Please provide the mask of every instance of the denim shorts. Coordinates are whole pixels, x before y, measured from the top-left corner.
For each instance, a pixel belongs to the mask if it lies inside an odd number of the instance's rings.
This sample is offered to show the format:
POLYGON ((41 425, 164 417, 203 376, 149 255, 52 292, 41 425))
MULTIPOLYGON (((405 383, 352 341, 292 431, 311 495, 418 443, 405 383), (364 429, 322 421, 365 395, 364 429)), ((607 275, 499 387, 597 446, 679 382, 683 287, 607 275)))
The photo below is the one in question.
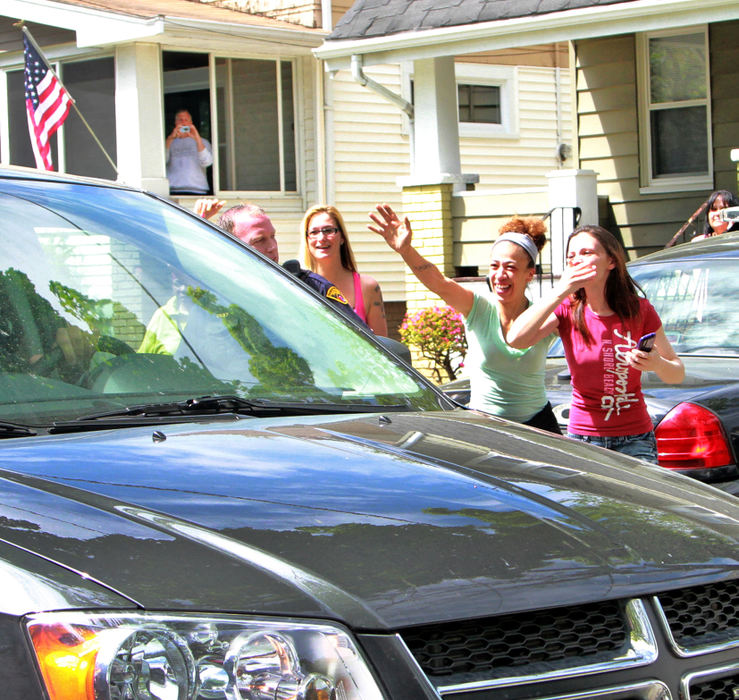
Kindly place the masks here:
POLYGON ((656 464, 658 464, 656 439, 653 430, 647 433, 623 436, 602 436, 582 435, 567 433, 568 437, 615 451, 656 464))

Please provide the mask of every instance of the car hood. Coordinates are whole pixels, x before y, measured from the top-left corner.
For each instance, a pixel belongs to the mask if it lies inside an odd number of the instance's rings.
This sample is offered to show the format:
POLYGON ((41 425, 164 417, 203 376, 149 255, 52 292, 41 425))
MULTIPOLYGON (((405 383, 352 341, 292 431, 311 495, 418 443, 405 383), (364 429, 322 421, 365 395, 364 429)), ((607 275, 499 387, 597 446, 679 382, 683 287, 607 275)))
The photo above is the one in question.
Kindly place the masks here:
POLYGON ((240 420, 106 431, 5 441, 0 447, 2 493, 0 539, 22 552, 43 555, 44 568, 56 564, 126 601, 147 609, 190 610, 310 616, 341 620, 356 629, 383 629, 621 597, 700 583, 734 571, 739 563, 739 532, 735 504, 712 488, 619 455, 468 411, 240 420))

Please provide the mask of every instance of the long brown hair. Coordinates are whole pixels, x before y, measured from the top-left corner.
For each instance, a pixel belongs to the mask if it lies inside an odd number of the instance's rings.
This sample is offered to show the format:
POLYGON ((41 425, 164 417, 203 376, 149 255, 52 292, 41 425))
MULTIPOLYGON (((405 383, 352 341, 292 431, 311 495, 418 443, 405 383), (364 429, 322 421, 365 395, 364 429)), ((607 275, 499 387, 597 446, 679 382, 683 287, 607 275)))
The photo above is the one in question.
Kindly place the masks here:
POLYGON ((302 240, 301 245, 303 255, 304 265, 315 272, 315 262, 310 252, 307 242, 307 235, 310 222, 313 216, 320 213, 326 213, 334 220, 336 227, 340 229, 343 239, 343 245, 340 246, 341 262, 343 267, 348 270, 354 272, 358 272, 357 267, 347 232, 345 223, 341 214, 336 207, 329 205, 315 205, 308 209, 305 214, 301 223, 302 240))
MULTIPOLYGON (((646 296, 641 288, 629 274, 626 267, 626 256, 623 247, 613 234, 601 226, 595 225, 584 225, 575 229, 567 238, 566 255, 569 251, 570 242, 575 236, 581 233, 586 233, 594 237, 603 247, 606 253, 614 263, 614 267, 610 271, 605 283, 605 298, 609 306, 619 317, 622 321, 638 317, 640 308, 639 295, 646 296)), ((591 344, 592 338, 585 321, 586 292, 584 288, 580 288, 570 296, 574 323, 587 345, 591 344)))

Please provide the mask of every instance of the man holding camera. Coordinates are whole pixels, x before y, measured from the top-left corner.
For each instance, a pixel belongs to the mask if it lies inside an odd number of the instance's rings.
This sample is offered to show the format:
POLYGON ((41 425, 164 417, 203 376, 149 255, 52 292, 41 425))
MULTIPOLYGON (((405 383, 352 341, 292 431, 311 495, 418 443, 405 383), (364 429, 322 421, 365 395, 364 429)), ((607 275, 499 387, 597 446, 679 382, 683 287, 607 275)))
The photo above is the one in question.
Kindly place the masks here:
POLYGON ((166 139, 166 152, 167 174, 170 185, 170 193, 178 195, 202 195, 208 193, 209 187, 205 169, 212 164, 213 160, 211 146, 207 139, 203 139, 194 125, 190 113, 186 110, 179 110, 175 116, 175 124, 173 130, 166 139))

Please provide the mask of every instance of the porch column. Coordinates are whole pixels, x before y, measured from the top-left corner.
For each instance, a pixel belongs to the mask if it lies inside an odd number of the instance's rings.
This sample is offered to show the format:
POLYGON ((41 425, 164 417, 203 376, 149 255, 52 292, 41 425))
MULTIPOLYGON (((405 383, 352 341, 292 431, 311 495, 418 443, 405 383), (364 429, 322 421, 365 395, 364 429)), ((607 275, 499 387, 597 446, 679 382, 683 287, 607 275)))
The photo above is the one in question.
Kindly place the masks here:
POLYGON ((580 225, 591 224, 598 225, 597 172, 590 170, 567 169, 551 171, 547 174, 549 198, 549 208, 552 213, 550 219, 550 239, 552 268, 551 273, 557 277, 562 273, 565 263, 565 246, 567 238, 574 229, 574 210, 581 209, 580 225))
MULTIPOLYGON (((413 245, 422 255, 435 265, 448 277, 454 277, 451 205, 454 182, 450 177, 444 181, 438 181, 434 183, 416 184, 409 182, 402 187, 403 214, 408 216, 411 221, 413 229, 413 245)), ((444 304, 438 297, 430 292, 420 283, 412 272, 405 266, 406 309, 409 315, 421 309, 444 304)), ((422 358, 416 348, 411 347, 413 366, 427 377, 432 378, 430 362, 422 358)), ((413 179, 405 178, 408 182, 413 179)))
MULTIPOLYGON (((422 255, 432 262, 448 277, 454 277, 452 203, 453 192, 474 187, 480 178, 475 174, 462 175, 460 157, 456 77, 453 57, 414 60, 414 110, 411 176, 398 178, 398 184, 402 187, 403 213, 409 217, 413 225, 413 243, 422 255)), ((407 313, 411 314, 423 308, 444 304, 438 297, 432 294, 406 268, 405 279, 407 313)), ((411 348, 415 368, 432 379, 429 362, 421 358, 416 349, 411 348)))
POLYGON ((118 181, 163 195, 169 195, 169 184, 166 177, 165 158, 165 126, 163 122, 163 92, 160 50, 157 44, 134 43, 116 46, 116 93, 115 97, 117 149, 118 181))
MULTIPOLYGON (((414 61, 414 160, 411 171, 414 175, 437 180, 441 176, 460 176, 461 172, 459 144, 457 101, 457 92, 453 57, 438 58, 418 60, 414 61)), ((461 179, 456 189, 461 188, 461 179)))

